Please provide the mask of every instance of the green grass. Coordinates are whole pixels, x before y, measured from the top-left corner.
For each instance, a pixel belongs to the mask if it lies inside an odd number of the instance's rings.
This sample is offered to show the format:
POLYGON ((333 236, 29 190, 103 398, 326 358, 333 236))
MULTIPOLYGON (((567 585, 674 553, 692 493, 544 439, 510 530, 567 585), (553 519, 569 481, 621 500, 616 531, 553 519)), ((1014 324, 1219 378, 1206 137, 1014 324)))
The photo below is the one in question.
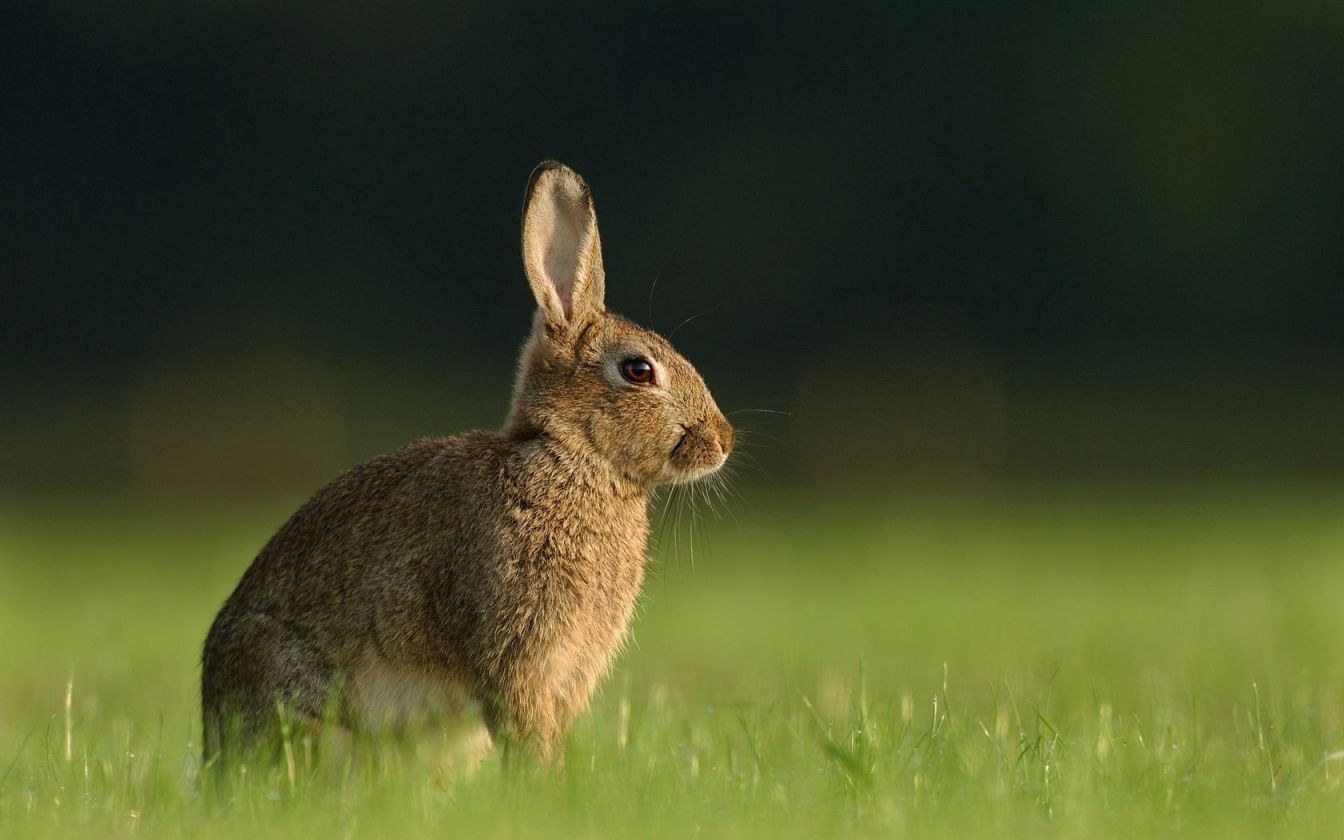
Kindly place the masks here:
POLYGON ((294 765, 251 772, 229 800, 196 794, 198 648, 211 617, 256 549, 297 499, 249 510, 82 504, 6 505, 0 517, 0 835, 291 837, 456 835, 745 836, 1337 836, 1344 812, 1344 493, 1295 487, 1238 491, 1148 490, 838 498, 831 495, 766 500, 748 488, 729 518, 697 528, 693 566, 683 518, 676 551, 667 528, 631 646, 572 733, 563 770, 507 772, 494 757, 469 774, 434 750, 362 749, 340 765, 309 766, 298 743, 294 765))

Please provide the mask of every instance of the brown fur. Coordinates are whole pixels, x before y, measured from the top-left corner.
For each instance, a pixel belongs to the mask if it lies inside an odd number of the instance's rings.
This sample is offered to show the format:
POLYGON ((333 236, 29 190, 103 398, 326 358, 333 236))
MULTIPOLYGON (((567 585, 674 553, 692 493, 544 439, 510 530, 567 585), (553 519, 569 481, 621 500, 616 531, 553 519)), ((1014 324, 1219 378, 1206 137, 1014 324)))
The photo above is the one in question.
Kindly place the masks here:
POLYGON ((694 480, 719 468, 732 448, 733 433, 695 369, 662 338, 606 311, 600 241, 588 186, 575 172, 549 161, 538 167, 528 184, 523 227, 523 262, 539 308, 521 355, 512 407, 502 433, 475 431, 453 437, 425 439, 357 466, 313 495, 263 548, 217 616, 204 647, 202 689, 208 755, 220 751, 230 721, 252 738, 276 720, 278 705, 288 705, 301 720, 315 722, 334 709, 344 724, 355 727, 399 723, 456 708, 461 698, 479 703, 494 739, 522 740, 546 756, 556 748, 624 641, 644 576, 650 492, 659 483, 694 480), (652 360, 660 378, 655 387, 631 385, 620 375, 620 362, 636 356, 652 360))

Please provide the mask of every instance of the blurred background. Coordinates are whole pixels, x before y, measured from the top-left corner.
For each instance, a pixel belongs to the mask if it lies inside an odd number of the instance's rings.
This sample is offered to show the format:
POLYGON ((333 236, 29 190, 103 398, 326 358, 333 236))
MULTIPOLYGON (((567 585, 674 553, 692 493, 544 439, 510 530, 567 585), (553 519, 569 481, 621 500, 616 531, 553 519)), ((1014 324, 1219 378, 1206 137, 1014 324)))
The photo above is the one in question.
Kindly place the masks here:
MULTIPOLYGON (((1020 697, 1078 738, 1062 789, 1113 807, 1181 815, 1205 788, 1210 812, 1238 821, 1248 801, 1291 816, 1318 786, 1335 809, 1344 734, 1344 328, 1344 4, 1320 0, 1147 2, 574 3, 8 0, 0 11, 0 760, 24 785, 0 783, 0 835, 6 814, 137 813, 197 799, 177 769, 196 759, 198 652, 209 622, 258 548, 313 490, 356 462, 419 437, 502 424, 515 357, 534 310, 519 260, 520 212, 527 175, 543 157, 567 161, 592 184, 602 227, 610 308, 674 336, 742 432, 734 497, 698 518, 686 497, 655 507, 654 561, 632 644, 575 739, 584 746, 636 719, 663 717, 672 743, 735 743, 738 720, 715 709, 755 709, 784 745, 801 738, 781 710, 799 697, 837 721, 867 687, 893 720, 964 723, 953 780, 1000 791, 985 749, 1017 750, 1005 700, 1020 697), (1143 776, 1092 764, 1089 744, 1110 744, 1113 708, 1117 736, 1155 750, 1143 776), (49 770, 61 719, 69 773, 83 750, 83 799, 49 770), (131 770, 104 774, 109 797, 88 799, 89 755, 131 770), (1126 779, 1151 780, 1147 800, 1126 779)), ((647 790, 685 790, 685 812, 699 821, 705 789, 657 783, 647 790)), ((797 753, 798 780, 816 780, 816 744, 797 753)), ((58 821, 40 835, 114 833, 58 821)), ((984 814, 955 796, 944 801, 971 820, 984 814)), ((784 797, 809 810, 809 781, 784 797)))
POLYGON ((568 161, 592 183, 603 228, 611 308, 670 332, 682 350, 700 366, 725 409, 769 409, 735 418, 754 431, 754 476, 798 490, 1035 482, 1314 481, 1344 473, 1344 166, 1344 6, 1325 2, 1041 3, 652 4, 207 2, 115 4, 54 0, 6 4, 0 20, 0 211, 6 244, 0 250, 0 493, 10 497, 71 493, 186 498, 276 490, 298 499, 351 463, 419 436, 499 424, 532 305, 518 261, 519 208, 528 171, 545 156, 568 161))

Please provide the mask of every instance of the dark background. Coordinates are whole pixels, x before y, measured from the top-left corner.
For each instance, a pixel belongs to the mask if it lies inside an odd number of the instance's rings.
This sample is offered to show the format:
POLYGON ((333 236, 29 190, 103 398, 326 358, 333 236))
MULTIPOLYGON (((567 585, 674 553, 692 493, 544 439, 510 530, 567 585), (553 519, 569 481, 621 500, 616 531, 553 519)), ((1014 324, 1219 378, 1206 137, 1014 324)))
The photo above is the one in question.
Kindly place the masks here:
POLYGON ((512 360, 532 307, 517 257, 520 202, 528 171, 545 156, 568 161, 591 182, 603 225, 610 307, 667 332, 692 315, 675 340, 704 372, 724 408, 788 412, 743 415, 757 476, 798 487, 1023 480, 1311 480, 1344 474, 1344 165, 1344 6, 1329 2, 686 4, 136 3, 57 2, 7 4, 0 16, 0 289, 0 493, 91 491, 197 493, 314 486, 351 462, 418 436, 498 423, 505 411, 512 360))

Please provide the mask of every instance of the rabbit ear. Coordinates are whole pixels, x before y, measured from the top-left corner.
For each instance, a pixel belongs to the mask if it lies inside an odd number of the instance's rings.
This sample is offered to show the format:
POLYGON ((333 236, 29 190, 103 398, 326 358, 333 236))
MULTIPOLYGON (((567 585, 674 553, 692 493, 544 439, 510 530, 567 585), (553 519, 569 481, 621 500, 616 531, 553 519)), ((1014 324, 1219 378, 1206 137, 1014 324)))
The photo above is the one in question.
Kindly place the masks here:
POLYGON ((528 185, 523 220, 523 260, 530 285, 551 334, 557 336, 569 334, 575 326, 586 323, 604 311, 604 273, 596 216, 588 186, 576 172, 555 161, 544 161, 533 171, 528 185))

